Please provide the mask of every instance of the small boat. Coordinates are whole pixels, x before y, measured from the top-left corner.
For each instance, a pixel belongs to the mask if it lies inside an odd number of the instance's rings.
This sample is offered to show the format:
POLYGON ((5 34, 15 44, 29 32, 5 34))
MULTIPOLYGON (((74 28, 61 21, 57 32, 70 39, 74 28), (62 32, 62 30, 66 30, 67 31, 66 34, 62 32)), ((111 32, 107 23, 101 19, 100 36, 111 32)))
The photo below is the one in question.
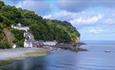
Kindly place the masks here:
POLYGON ((112 52, 110 50, 106 50, 103 52, 108 52, 106 53, 112 52))

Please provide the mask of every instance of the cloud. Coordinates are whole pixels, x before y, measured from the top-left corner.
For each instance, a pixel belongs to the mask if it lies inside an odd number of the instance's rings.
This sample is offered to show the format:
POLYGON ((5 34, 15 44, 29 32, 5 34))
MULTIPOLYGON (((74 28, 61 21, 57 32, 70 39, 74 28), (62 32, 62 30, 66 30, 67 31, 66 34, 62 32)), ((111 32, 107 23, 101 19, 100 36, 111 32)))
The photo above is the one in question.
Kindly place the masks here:
POLYGON ((81 11, 88 8, 93 7, 97 6, 96 7, 98 6, 109 7, 115 7, 115 0, 58 0, 58 3, 61 9, 71 11, 81 11))
POLYGON ((45 15, 44 18, 52 19, 63 20, 61 21, 66 21, 70 22, 73 26, 78 27, 90 26, 103 25, 108 25, 113 24, 111 25, 115 24, 114 19, 115 21, 115 12, 114 14, 115 10, 115 9, 106 8, 100 7, 102 8, 98 7, 93 7, 95 8, 91 8, 80 12, 72 12, 64 10, 63 10, 59 12, 52 13, 48 15, 45 15))
POLYGON ((20 3, 20 0, 0 0, 2 1, 6 2, 4 3, 12 6, 15 6, 15 3, 16 5, 19 1, 20 3))
POLYGON ((94 29, 94 28, 86 31, 90 32, 88 33, 97 34, 101 33, 105 30, 101 29, 94 29))
POLYGON ((19 0, 21 1, 17 3, 16 6, 17 8, 21 7, 20 8, 32 10, 41 15, 46 14, 48 14, 50 11, 50 7, 48 3, 43 0, 19 0))
POLYGON ((48 15, 43 16, 43 18, 56 19, 61 20, 65 21, 64 20, 68 21, 73 18, 75 17, 73 16, 77 16, 77 13, 73 12, 69 12, 64 10, 63 11, 52 13, 48 15))
POLYGON ((66 21, 70 22, 73 26, 77 26, 88 25, 95 24, 99 21, 104 17, 104 15, 100 13, 93 13, 90 11, 84 11, 77 13, 79 12, 75 12, 63 11, 59 11, 61 12, 50 14, 43 17, 45 18, 52 19, 56 19, 64 21, 66 21))
POLYGON ((103 23, 108 24, 106 23, 113 25, 111 24, 115 24, 115 17, 114 19, 112 18, 108 18, 105 20, 103 20, 103 23))
POLYGON ((84 24, 94 24, 99 21, 99 20, 103 18, 103 15, 102 14, 98 14, 94 16, 87 16, 87 18, 81 17, 77 18, 73 18, 70 22, 73 24, 77 23, 84 24))

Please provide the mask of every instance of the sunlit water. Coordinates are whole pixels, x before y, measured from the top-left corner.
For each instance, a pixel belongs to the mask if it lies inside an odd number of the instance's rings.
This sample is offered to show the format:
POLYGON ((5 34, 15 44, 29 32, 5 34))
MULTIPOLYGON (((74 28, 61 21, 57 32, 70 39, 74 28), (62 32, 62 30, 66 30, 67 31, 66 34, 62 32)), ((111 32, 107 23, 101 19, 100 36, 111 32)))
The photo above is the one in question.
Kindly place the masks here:
POLYGON ((2 70, 115 70, 115 41, 84 41, 88 44, 80 47, 87 48, 88 50, 89 51, 79 52, 74 52, 67 50, 57 49, 59 50, 54 51, 47 56, 42 57, 30 58, 24 60, 18 61, 8 65, 2 66, 0 68, 2 70), (111 50, 111 52, 107 53, 108 52, 103 52, 106 50, 111 50))

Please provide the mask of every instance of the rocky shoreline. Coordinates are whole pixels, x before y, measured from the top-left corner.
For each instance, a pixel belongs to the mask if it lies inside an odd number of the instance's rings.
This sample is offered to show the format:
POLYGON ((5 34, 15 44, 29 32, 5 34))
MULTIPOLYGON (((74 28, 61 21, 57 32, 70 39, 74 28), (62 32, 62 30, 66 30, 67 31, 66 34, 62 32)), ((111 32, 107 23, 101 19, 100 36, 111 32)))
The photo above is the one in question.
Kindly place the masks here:
POLYGON ((80 42, 82 43, 79 43, 75 45, 69 44, 65 44, 61 43, 56 45, 55 47, 57 48, 66 49, 77 52, 80 51, 89 51, 87 49, 81 48, 80 47, 81 45, 85 45, 87 44, 80 42))

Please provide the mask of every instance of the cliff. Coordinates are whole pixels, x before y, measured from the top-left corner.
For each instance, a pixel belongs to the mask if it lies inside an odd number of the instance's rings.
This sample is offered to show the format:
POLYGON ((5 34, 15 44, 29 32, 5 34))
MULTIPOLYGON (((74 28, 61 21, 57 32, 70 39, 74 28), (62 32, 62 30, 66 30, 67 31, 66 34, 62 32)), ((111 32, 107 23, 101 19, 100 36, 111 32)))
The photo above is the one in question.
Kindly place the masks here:
POLYGON ((79 42, 80 35, 78 31, 77 32, 76 28, 71 25, 72 24, 66 21, 52 20, 48 19, 44 19, 33 11, 25 10, 26 9, 17 8, 14 6, 5 5, 4 2, 0 1, 0 48, 10 48, 14 42, 15 43, 18 45, 23 47, 24 38, 23 37, 23 31, 16 30, 11 28, 11 25, 17 25, 17 23, 21 23, 22 25, 27 26, 31 29, 30 30, 29 32, 30 32, 35 36, 33 37, 37 40, 50 41, 56 40, 58 42, 70 43, 74 43, 74 44, 79 42))

